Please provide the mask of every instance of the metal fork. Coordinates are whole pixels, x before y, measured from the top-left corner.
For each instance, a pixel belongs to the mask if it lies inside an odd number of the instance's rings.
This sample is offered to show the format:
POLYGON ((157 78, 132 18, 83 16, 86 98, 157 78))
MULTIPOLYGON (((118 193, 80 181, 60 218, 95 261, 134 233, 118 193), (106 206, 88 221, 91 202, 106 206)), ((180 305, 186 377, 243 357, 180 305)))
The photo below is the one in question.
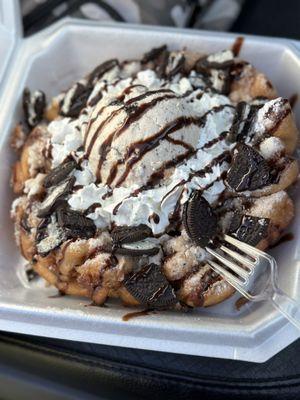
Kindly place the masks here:
POLYGON ((236 252, 224 244, 218 248, 223 254, 220 253, 206 246, 206 251, 221 263, 211 260, 207 260, 212 269, 221 275, 238 291, 249 300, 255 302, 269 300, 277 310, 279 310, 288 320, 300 330, 300 305, 280 289, 278 285, 278 281, 277 264, 274 258, 268 254, 236 239, 228 235, 224 235, 224 241, 236 247, 240 252, 236 252))

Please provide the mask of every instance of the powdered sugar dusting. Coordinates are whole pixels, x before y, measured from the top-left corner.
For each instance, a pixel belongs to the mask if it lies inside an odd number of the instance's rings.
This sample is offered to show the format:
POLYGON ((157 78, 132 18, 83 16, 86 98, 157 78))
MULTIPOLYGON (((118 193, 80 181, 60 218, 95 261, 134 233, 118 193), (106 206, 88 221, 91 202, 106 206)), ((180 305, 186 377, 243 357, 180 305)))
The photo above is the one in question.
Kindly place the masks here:
POLYGON ((268 196, 262 197, 256 200, 255 200, 254 204, 250 210, 250 214, 253 216, 261 217, 265 215, 266 215, 266 211, 269 215, 271 215, 273 210, 277 205, 279 203, 283 201, 289 197, 285 191, 279 191, 279 192, 272 194, 268 196))
POLYGON ((280 155, 284 150, 284 145, 282 141, 278 138, 274 136, 273 136, 266 139, 260 144, 260 148, 259 149, 263 157, 268 160, 276 157, 280 155))

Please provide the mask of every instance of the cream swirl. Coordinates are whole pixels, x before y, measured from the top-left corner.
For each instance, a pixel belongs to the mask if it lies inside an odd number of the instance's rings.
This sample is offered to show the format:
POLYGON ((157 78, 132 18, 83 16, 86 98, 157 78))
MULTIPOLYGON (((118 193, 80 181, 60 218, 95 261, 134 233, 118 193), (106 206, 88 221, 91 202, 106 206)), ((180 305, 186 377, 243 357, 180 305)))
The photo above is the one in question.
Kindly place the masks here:
POLYGON ((159 77, 154 70, 137 70, 142 67, 138 62, 124 64, 124 68, 116 65, 96 82, 85 107, 77 119, 62 118, 51 123, 48 128, 51 137, 53 166, 59 165, 69 154, 81 161, 81 169, 74 172, 76 184, 84 187, 73 192, 68 201, 72 209, 85 211, 92 206, 92 211, 87 214, 101 229, 111 225, 130 225, 147 224, 156 235, 163 234, 170 223, 170 219, 174 213, 187 198, 193 189, 200 189, 209 202, 215 202, 224 189, 222 173, 229 168, 225 157, 233 146, 224 139, 231 128, 235 112, 228 97, 206 88, 204 81, 193 70, 187 77, 178 73, 170 78, 159 77))

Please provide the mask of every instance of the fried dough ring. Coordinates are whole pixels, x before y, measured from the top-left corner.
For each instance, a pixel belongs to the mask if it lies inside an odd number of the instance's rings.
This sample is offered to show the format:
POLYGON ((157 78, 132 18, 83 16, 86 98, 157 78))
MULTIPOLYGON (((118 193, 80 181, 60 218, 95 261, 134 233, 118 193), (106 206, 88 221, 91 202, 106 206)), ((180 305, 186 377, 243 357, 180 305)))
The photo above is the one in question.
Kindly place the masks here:
POLYGON ((47 138, 47 131, 45 125, 40 125, 32 130, 25 142, 23 147, 21 151, 20 160, 16 162, 13 167, 12 176, 12 184, 13 190, 15 194, 22 194, 24 189, 25 181, 36 176, 40 169, 47 169, 49 161, 46 160, 41 151, 41 149, 45 147, 47 138), (33 152, 37 158, 36 165, 33 164, 31 160, 32 154, 33 152))
MULTIPOLYGON (((68 247, 62 256, 61 249, 51 251, 47 257, 36 256, 33 265, 34 270, 49 283, 55 286, 63 293, 91 298, 96 304, 100 305, 104 303, 108 297, 119 297, 125 305, 136 306, 140 303, 128 292, 122 283, 125 274, 131 271, 133 260, 129 258, 115 275, 117 282, 113 286, 108 278, 105 286, 101 283, 93 287, 84 286, 83 281, 78 281, 73 275, 77 267, 82 266, 90 254, 87 243, 82 242, 81 250, 72 251, 72 246, 68 247)), ((185 276, 177 293, 179 300, 194 308, 200 305, 209 306, 222 302, 234 293, 234 288, 223 279, 213 284, 202 294, 201 289, 201 274, 210 267, 206 264, 193 273, 185 276)), ((239 76, 233 81, 229 97, 234 104, 244 100, 248 101, 260 96, 270 99, 277 97, 276 91, 265 76, 249 64, 245 64, 239 76)), ((278 240, 283 230, 290 222, 294 214, 293 202, 285 193, 272 209, 267 207, 266 212, 261 212, 258 203, 261 199, 254 200, 254 204, 249 211, 249 215, 270 218, 271 222, 267 237, 260 242, 257 247, 261 249, 265 249, 278 240)), ((30 147, 43 136, 36 127, 30 134, 21 152, 20 160, 15 164, 13 172, 13 188, 16 194, 22 193, 25 181, 34 175, 30 171, 29 155, 30 147)), ((291 154, 295 149, 298 138, 298 132, 291 112, 281 122, 272 135, 279 137, 285 145, 287 154, 291 154)), ((298 166, 296 161, 291 161, 282 173, 278 184, 252 193, 255 196, 265 196, 285 189, 296 180, 298 173, 298 166)), ((19 229, 20 246, 22 253, 26 259, 31 260, 35 251, 34 237, 23 229, 19 229)), ((46 112, 46 118, 50 121, 58 117, 59 102, 55 99, 46 112)), ((190 69, 202 55, 201 54, 185 52, 186 60, 186 68, 190 69)), ((105 277, 105 269, 100 277, 105 277)), ((16 219, 16 224, 20 223, 16 219)))

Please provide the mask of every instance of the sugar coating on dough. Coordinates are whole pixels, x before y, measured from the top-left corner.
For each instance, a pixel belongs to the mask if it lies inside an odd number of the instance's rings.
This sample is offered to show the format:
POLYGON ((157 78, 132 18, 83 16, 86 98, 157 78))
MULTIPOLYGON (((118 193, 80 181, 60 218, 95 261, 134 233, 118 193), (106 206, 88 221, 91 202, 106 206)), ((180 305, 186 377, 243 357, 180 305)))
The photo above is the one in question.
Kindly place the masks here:
POLYGON ((254 204, 251 209, 251 215, 255 216, 260 217, 267 214, 271 215, 274 209, 276 208, 277 204, 282 202, 283 200, 288 199, 288 194, 284 191, 280 191, 275 193, 268 196, 261 197, 254 202, 254 204))
POLYGON ((41 193, 43 189, 43 181, 46 175, 42 173, 38 173, 34 178, 31 178, 25 181, 24 193, 26 193, 27 194, 29 198, 41 193))
POLYGON ((272 136, 264 140, 260 145, 260 151, 263 157, 268 160, 280 155, 281 152, 284 151, 284 146, 282 140, 276 137, 272 136))
MULTIPOLYGON (((220 212, 220 202, 233 194, 226 185, 226 172, 230 165, 230 153, 236 144, 226 140, 238 115, 237 102, 247 101, 249 110, 252 106, 255 114, 251 116, 245 142, 256 148, 267 161, 272 160, 272 164, 284 166, 285 147, 281 139, 271 136, 290 110, 288 100, 280 98, 268 101, 272 97, 266 88, 273 90, 266 77, 250 65, 234 59, 230 50, 207 56, 207 62, 219 64, 231 62, 238 67, 236 81, 232 83, 220 65, 212 68, 209 80, 194 66, 194 71, 175 70, 182 61, 182 52, 168 53, 166 72, 177 71, 171 78, 160 74, 154 63, 153 68, 140 62, 119 63, 101 77, 95 78, 94 86, 77 117, 68 117, 78 83, 87 85, 88 77, 74 84, 67 92, 56 97, 62 101, 57 107, 52 124, 38 126, 30 133, 19 164, 27 164, 27 175, 19 174, 25 199, 19 199, 13 204, 12 215, 16 222, 16 237, 26 231, 25 242, 35 235, 36 229, 41 220, 37 216, 37 210, 44 197, 49 197, 50 190, 43 188, 44 175, 52 168, 66 160, 75 159, 79 169, 71 172, 76 179, 70 198, 65 197, 71 210, 95 221, 98 217, 96 238, 71 240, 67 234, 61 242, 58 221, 53 220, 47 241, 54 241, 51 264, 41 261, 41 266, 56 272, 58 284, 68 283, 94 298, 97 288, 107 292, 109 297, 117 296, 127 286, 124 282, 130 272, 136 272, 148 264, 154 264, 161 269, 181 300, 192 306, 203 305, 203 298, 210 305, 230 296, 230 285, 213 271, 206 262, 210 257, 204 248, 194 245, 183 227, 184 205, 194 190, 199 190, 216 213, 220 212), (127 244, 113 243, 110 230, 123 225, 131 227, 140 224, 150 226, 159 251, 156 255, 136 257, 116 254, 114 250, 119 246, 126 248, 127 244), (150 146, 149 151, 139 158, 147 146, 136 149, 131 153, 127 151, 133 140, 150 146), (112 132, 113 143, 102 143, 104 127, 108 136, 112 132), (164 169, 162 161, 174 161, 178 157, 179 162, 164 169), (87 128, 95 117, 94 130, 87 128), (169 136, 169 126, 176 130, 169 136), (117 176, 109 181, 111 171, 117 176), (93 151, 86 157, 89 145, 93 151), (126 175, 126 162, 131 168, 126 175), (111 221, 105 214, 116 216, 111 221), (65 115, 58 115, 60 106, 65 115), (151 143, 153 136, 161 139, 151 143), (125 69, 133 75, 126 77, 125 69), (186 185, 185 190, 179 190, 181 185, 186 185), (152 224, 163 225, 160 229, 152 224), (101 125, 108 118, 109 123, 101 125), (139 117, 138 109, 143 110, 139 117), (156 178, 151 182, 152 174, 156 178)), ((291 201, 286 193, 282 191, 269 196, 254 199, 252 192, 243 192, 242 197, 249 196, 249 208, 242 211, 260 217, 272 217, 272 213, 287 208, 291 201)), ((15 149, 22 145, 22 132, 16 132, 15 149)), ((232 218, 233 211, 225 208, 225 212, 232 218)), ((226 227, 219 225, 220 231, 226 232, 226 227)))

